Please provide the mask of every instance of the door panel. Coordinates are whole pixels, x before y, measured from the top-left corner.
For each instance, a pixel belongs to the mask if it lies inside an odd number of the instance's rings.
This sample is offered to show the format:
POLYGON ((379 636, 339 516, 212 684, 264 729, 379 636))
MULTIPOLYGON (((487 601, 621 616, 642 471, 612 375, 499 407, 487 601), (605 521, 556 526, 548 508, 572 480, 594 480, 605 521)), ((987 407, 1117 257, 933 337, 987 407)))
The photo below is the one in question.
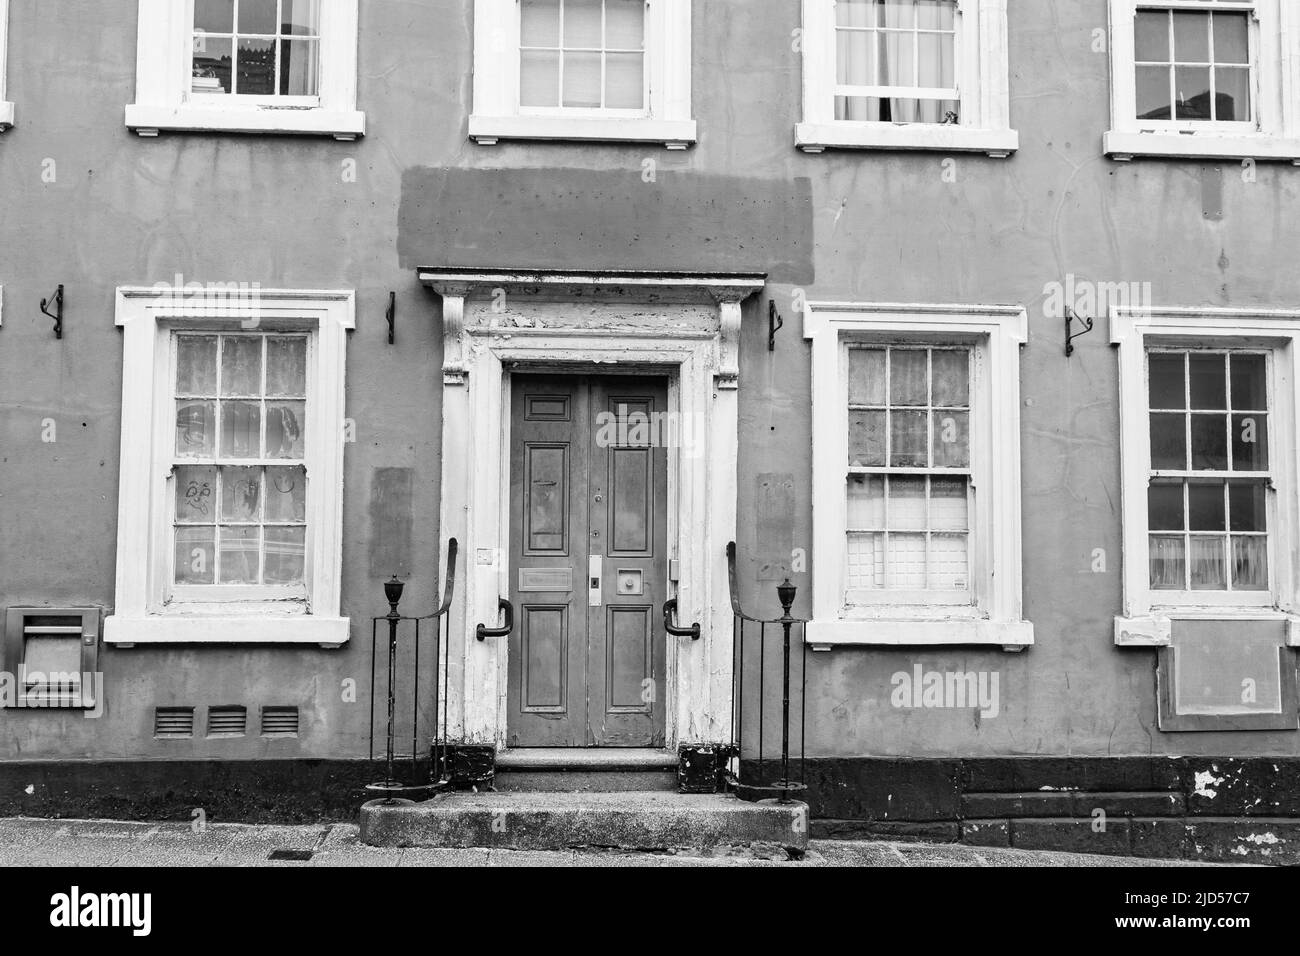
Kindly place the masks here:
POLYGON ((667 451, 656 441, 655 416, 667 411, 667 381, 656 378, 517 375, 512 378, 511 503, 511 597, 518 609, 516 633, 510 637, 508 737, 511 746, 660 746, 665 742, 663 687, 667 641, 656 610, 667 597, 667 451))

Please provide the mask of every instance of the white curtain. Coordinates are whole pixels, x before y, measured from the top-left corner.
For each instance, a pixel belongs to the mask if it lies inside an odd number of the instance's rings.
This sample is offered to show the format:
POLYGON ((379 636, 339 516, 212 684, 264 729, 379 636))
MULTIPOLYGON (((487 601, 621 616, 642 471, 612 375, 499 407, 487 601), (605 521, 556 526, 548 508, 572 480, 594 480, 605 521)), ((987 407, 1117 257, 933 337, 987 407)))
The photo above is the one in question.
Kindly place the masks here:
MULTIPOLYGON (((955 41, 953 32, 919 33, 913 30, 952 30, 954 4, 925 2, 919 4, 914 0, 872 0, 872 2, 839 3, 838 26, 856 28, 877 27, 877 30, 850 29, 837 31, 837 81, 843 85, 952 88, 955 84, 955 41)), ((943 123, 947 110, 956 108, 955 102, 898 97, 881 100, 864 97, 847 97, 839 100, 837 119, 864 121, 887 121, 909 123, 943 123)))

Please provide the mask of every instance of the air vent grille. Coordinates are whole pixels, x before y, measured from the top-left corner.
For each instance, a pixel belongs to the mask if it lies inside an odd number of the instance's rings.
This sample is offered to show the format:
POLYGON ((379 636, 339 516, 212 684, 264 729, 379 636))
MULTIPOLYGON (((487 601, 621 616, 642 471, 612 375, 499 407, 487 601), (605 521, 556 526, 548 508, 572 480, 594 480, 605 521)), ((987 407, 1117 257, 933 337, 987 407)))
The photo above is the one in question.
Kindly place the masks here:
POLYGON ((193 736, 194 726, 194 707, 157 707, 155 712, 154 736, 161 738, 188 738, 193 736))
POLYGON ((208 708, 208 723, 207 730, 208 736, 241 736, 246 733, 247 723, 247 709, 243 706, 221 706, 208 708))
POLYGON ((297 735, 299 728, 299 709, 295 706, 267 706, 262 709, 261 731, 263 736, 286 736, 297 735))

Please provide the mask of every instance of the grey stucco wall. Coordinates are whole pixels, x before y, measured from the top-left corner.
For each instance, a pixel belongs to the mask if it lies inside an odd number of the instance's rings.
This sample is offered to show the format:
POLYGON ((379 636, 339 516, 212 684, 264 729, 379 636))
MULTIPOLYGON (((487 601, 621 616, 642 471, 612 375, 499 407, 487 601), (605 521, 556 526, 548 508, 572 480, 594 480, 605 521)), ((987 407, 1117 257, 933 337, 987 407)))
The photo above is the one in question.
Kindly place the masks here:
MULTIPOLYGON (((946 155, 795 151, 792 131, 800 110, 797 0, 709 0, 695 4, 694 101, 701 142, 683 154, 642 146, 507 143, 484 148, 467 141, 472 35, 471 0, 365 0, 361 14, 360 95, 370 134, 355 144, 308 138, 170 134, 141 140, 121 123, 134 89, 136 6, 126 0, 13 0, 8 84, 20 125, 0 137, 0 604, 113 604, 122 339, 113 324, 113 288, 172 279, 257 282, 266 288, 355 288, 359 323, 349 342, 347 414, 357 425, 346 459, 343 611, 354 619, 353 642, 344 650, 105 649, 108 708, 103 718, 0 711, 0 757, 362 755, 369 713, 343 699, 343 681, 368 677, 368 617, 383 610, 381 583, 405 557, 413 575, 404 608, 430 608, 437 557, 441 352, 438 301, 415 282, 415 267, 449 265, 765 271, 787 323, 767 352, 765 299, 747 305, 741 359, 740 547, 746 598, 766 612, 776 609, 766 560, 790 546, 811 551, 809 353, 790 303, 799 288, 812 300, 1024 303, 1032 319, 1021 365, 1025 608, 1038 640, 1025 654, 952 650, 840 651, 814 657, 809 670, 808 752, 831 755, 1297 753, 1297 733, 1161 734, 1156 728, 1153 653, 1115 649, 1110 628, 1121 598, 1116 362, 1104 321, 1066 361, 1058 322, 1042 315, 1043 284, 1071 275, 1099 281, 1150 282, 1156 304, 1288 307, 1300 299, 1295 257, 1300 168, 1261 164, 1252 184, 1234 167, 1165 160, 1114 164, 1099 152, 1108 117, 1108 56, 1093 51, 1093 32, 1106 24, 1106 0, 1011 1, 1012 116, 1022 147, 1011 160, 955 156, 955 183, 944 180, 946 155), (152 707, 173 704, 299 704, 305 724, 299 740, 154 742, 152 707), (1001 714, 979 721, 968 711, 892 709, 889 676, 920 661, 926 669, 999 672, 1001 714), (67 333, 58 343, 35 306, 61 282, 67 286, 67 333), (412 496, 372 493, 385 469, 411 469, 412 496), (378 529, 404 523, 409 499, 410 546, 374 541, 378 529), (398 345, 385 345, 387 291, 398 291, 398 345), (784 498, 754 480, 762 474, 788 486, 793 512, 774 515, 784 498), (1106 550, 1107 572, 1090 573, 1094 548, 1106 550), (57 442, 40 441, 45 418, 57 422, 57 442), (642 180, 645 159, 656 162, 655 182, 642 180)), ((810 575, 801 574, 798 610, 807 613, 810 575)))

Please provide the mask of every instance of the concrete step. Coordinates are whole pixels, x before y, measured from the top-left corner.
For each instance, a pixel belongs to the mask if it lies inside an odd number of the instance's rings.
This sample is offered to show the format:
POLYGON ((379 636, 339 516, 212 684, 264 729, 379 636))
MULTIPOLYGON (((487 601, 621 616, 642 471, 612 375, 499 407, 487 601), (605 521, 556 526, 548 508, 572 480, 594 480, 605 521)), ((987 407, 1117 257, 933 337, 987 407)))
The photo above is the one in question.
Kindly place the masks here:
POLYGON ((516 850, 545 850, 592 847, 652 850, 730 846, 774 845, 801 854, 807 847, 807 807, 804 803, 746 802, 729 795, 690 795, 656 792, 580 793, 496 792, 492 793, 444 793, 422 803, 377 800, 364 804, 361 811, 360 836, 365 844, 388 847, 481 847, 516 850))
POLYGON ((501 792, 585 792, 674 791, 678 790, 677 769, 678 756, 672 751, 631 748, 508 749, 497 756, 494 788, 501 792))

